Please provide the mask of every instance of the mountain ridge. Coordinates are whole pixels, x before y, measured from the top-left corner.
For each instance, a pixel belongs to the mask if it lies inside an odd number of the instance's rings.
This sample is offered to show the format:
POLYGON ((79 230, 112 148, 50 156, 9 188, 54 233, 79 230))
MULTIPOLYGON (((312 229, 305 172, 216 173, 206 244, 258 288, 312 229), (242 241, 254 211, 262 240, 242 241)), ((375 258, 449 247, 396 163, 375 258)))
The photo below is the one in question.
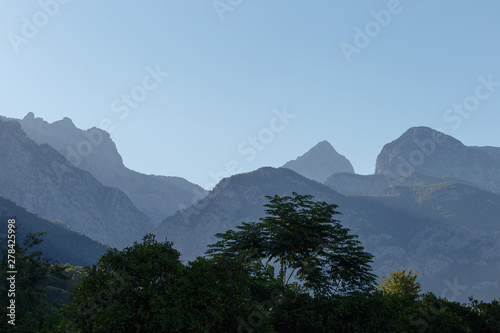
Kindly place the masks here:
MULTIPOLYGON (((375 255, 374 272, 380 277, 395 269, 412 268, 419 273, 425 290, 440 294, 446 286, 445 279, 452 280, 456 277, 467 284, 469 292, 480 298, 486 299, 495 292, 500 291, 497 287, 481 291, 473 289, 485 282, 498 283, 498 274, 493 268, 485 274, 476 274, 484 261, 494 268, 500 257, 500 252, 496 250, 500 245, 500 233, 492 233, 491 228, 496 225, 498 220, 495 213, 500 208, 500 195, 457 182, 446 182, 428 186, 397 186, 378 196, 345 196, 315 181, 306 178, 289 169, 264 167, 249 173, 235 175, 220 182, 212 192, 199 202, 199 206, 194 205, 167 218, 155 231, 158 237, 173 241, 174 247, 181 251, 184 260, 190 260, 204 254, 207 245, 215 243, 214 234, 232 229, 244 222, 255 221, 264 216, 265 195, 289 195, 293 192, 313 195, 315 200, 336 204, 341 215, 337 216, 343 225, 357 235, 367 251, 375 255), (473 211, 466 213, 458 220, 448 213, 455 210, 457 214, 473 206, 473 211), (477 224, 471 217, 475 211, 480 211, 484 224, 477 224), (470 202, 476 195, 478 200, 470 202), (430 211, 424 215, 421 210, 430 211), (434 242, 427 242, 430 237, 434 242)), ((470 294, 463 293, 458 299, 465 301, 470 294)))
POLYGON ((482 149, 466 146, 458 140, 450 136, 427 127, 412 127, 395 140, 384 146, 377 158, 375 174, 386 174, 398 179, 409 176, 414 171, 431 176, 442 177, 451 177, 465 180, 489 191, 500 193, 500 163, 482 149))
POLYGON ((17 121, 0 121, 0 195, 10 200, 32 212, 36 212, 45 218, 62 222, 74 231, 80 231, 91 238, 112 246, 123 247, 142 237, 152 226, 147 216, 136 208, 127 196, 120 190, 102 185, 88 172, 75 167, 68 162, 63 156, 47 144, 37 144, 26 135, 17 121))
POLYGON ((31 139, 39 144, 48 144, 62 155, 75 166, 90 173, 105 186, 115 187, 123 191, 141 211, 147 214, 151 222, 155 225, 159 224, 164 218, 173 214, 180 208, 194 203, 201 197, 206 195, 206 191, 199 186, 179 177, 173 177, 153 175, 146 175, 127 168, 108 132, 94 127, 87 130, 82 130, 76 127, 70 118, 66 117, 50 124, 41 118, 36 118, 31 111, 23 119, 5 118, 19 122, 23 130, 31 139))

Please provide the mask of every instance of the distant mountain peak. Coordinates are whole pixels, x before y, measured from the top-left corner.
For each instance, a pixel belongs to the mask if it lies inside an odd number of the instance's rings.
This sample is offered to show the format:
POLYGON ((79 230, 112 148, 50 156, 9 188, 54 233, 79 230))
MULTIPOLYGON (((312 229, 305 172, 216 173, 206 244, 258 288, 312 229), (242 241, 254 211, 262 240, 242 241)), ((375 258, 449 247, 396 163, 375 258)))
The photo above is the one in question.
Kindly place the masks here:
POLYGON ((469 147, 451 136, 427 127, 411 127, 398 138, 384 146, 377 158, 375 174, 384 174, 400 180, 408 177, 414 172, 436 177, 449 177, 464 180, 489 191, 500 193, 500 168, 498 150, 494 148, 489 149, 469 147))
POLYGON ((324 140, 320 142, 313 147, 313 148, 318 147, 325 147, 335 150, 333 146, 326 140, 324 140))
MULTIPOLYGON (((7 119, 21 124, 22 130, 27 136, 40 145, 47 144, 68 160, 72 165, 89 172, 100 182, 106 186, 119 188, 128 196, 137 207, 148 215, 153 223, 159 223, 167 216, 174 214, 180 207, 196 202, 199 197, 204 195, 205 191, 198 186, 180 177, 172 177, 145 175, 126 168, 113 140, 108 132, 95 127, 85 130, 77 128, 71 119, 67 117, 50 123, 41 118, 36 118, 33 112, 29 112, 22 120, 16 119, 7 119), (91 149, 89 153, 85 152, 84 148, 91 149)), ((6 118, 0 116, 0 120, 6 118)))
POLYGON ((22 119, 26 121, 34 120, 35 118, 35 116, 33 112, 30 112, 22 119))
POLYGON ((316 154, 337 154, 341 156, 335 149, 327 140, 323 140, 317 144, 302 156, 304 156, 307 154, 311 155, 316 154))
POLYGON ((38 144, 27 136, 19 122, 15 121, 0 121, 0 195, 31 211, 52 220, 56 220, 68 226, 71 230, 81 232, 92 238, 113 246, 125 247, 144 235, 152 226, 147 215, 139 210, 125 194, 118 189, 104 186, 88 172, 72 166, 66 158, 47 144, 38 144))
POLYGON ((338 172, 344 172, 355 173, 352 165, 347 158, 337 152, 334 148, 328 141, 324 140, 317 144, 307 152, 296 159, 286 163, 283 167, 290 169, 300 174, 305 177, 322 183, 331 175, 338 172))
POLYGON ((34 127, 42 127, 52 131, 54 127, 62 130, 73 131, 77 129, 76 125, 73 122, 71 118, 67 117, 63 117, 63 119, 52 122, 54 123, 49 123, 49 122, 40 117, 36 117, 33 112, 29 112, 20 122, 23 127, 29 126, 34 127))
POLYGON ((424 126, 419 126, 415 127, 411 127, 401 135, 398 139, 392 142, 402 141, 411 139, 414 142, 418 140, 432 140, 437 144, 441 144, 446 142, 445 146, 466 147, 462 142, 455 138, 451 136, 437 130, 424 126))
POLYGON ((76 127, 72 120, 68 117, 64 117, 63 119, 55 122, 52 124, 58 124, 66 126, 73 128, 77 128, 76 127))

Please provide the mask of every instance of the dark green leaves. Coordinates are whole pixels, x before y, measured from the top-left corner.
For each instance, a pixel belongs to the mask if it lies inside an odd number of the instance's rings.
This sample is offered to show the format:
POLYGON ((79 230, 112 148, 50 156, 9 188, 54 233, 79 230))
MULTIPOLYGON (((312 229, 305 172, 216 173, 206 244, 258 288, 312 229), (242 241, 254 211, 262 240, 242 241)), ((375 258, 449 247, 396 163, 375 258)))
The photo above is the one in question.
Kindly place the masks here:
POLYGON ((334 219, 334 215, 341 214, 336 210, 337 205, 313 201, 313 196, 294 193, 290 196, 268 196, 269 203, 265 205, 267 215, 258 222, 243 222, 237 231, 230 230, 225 233, 216 235, 222 240, 211 246, 207 253, 212 256, 226 256, 232 258, 243 258, 262 268, 262 272, 268 272, 267 264, 278 265, 279 272, 276 280, 284 293, 291 280, 297 280, 302 283, 302 287, 315 293, 325 295, 336 293, 364 292, 372 290, 375 277, 371 272, 372 255, 364 251, 356 236, 349 234, 349 230, 343 227, 338 220, 334 219))

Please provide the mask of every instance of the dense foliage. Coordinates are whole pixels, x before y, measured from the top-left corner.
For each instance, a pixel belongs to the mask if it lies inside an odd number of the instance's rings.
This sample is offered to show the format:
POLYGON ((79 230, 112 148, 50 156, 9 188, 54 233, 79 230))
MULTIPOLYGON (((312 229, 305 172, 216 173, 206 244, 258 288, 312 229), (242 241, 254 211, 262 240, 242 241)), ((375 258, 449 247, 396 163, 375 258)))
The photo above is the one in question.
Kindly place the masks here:
POLYGON ((486 333, 500 332, 500 304, 497 300, 490 303, 481 303, 474 301, 468 304, 462 304, 437 297, 431 293, 423 295, 418 299, 407 302, 407 299, 392 295, 384 295, 377 292, 370 295, 359 295, 324 298, 313 298, 307 295, 303 295, 294 302, 287 302, 278 307, 271 317, 272 325, 275 331, 280 333, 307 332, 315 333, 324 332, 366 333, 393 332, 446 332, 453 333, 457 332, 486 333))
MULTIPOLYGON (((367 292, 372 289, 375 276, 371 272, 370 264, 373 256, 365 251, 355 235, 349 234, 349 230, 341 225, 339 221, 333 218, 337 213, 337 205, 312 201, 312 196, 294 194, 290 197, 268 196, 267 215, 258 222, 244 222, 242 226, 237 227, 240 231, 230 230, 223 234, 216 234, 221 240, 212 246, 207 253, 213 256, 225 256, 232 259, 242 258, 256 266, 262 266, 262 273, 273 272, 268 265, 271 263, 279 266, 277 280, 284 294, 291 279, 297 279, 304 291, 310 291, 317 295, 349 294, 355 292, 367 292)), ((274 273, 271 278, 275 278, 274 273)))
POLYGON ((0 324, 0 331, 37 332, 50 332, 46 328, 50 323, 56 313, 57 306, 69 300, 63 296, 70 288, 71 275, 67 270, 68 266, 52 263, 50 259, 42 256, 41 251, 32 249, 42 243, 43 233, 30 234, 24 238, 23 247, 18 242, 6 244, 1 242, 0 279, 0 308, 5 310, 9 306, 13 307, 14 316, 10 317, 3 314, 0 324), (16 274, 8 273, 12 270, 10 264, 15 265, 16 274), (15 325, 11 325, 7 322, 13 318, 15 325), (16 302, 11 306, 11 300, 16 302))
MULTIPOLYGON (((393 271, 375 288, 369 265, 372 256, 363 251, 358 241, 332 217, 336 212, 335 205, 311 202, 311 197, 295 195, 291 197, 269 197, 268 215, 258 223, 246 223, 237 231, 218 235, 223 239, 213 247, 210 258, 200 258, 188 263, 182 263, 178 252, 170 241, 158 242, 153 235, 146 235, 141 243, 136 243, 122 250, 110 249, 93 265, 82 268, 52 263, 33 247, 40 245, 42 234, 29 234, 22 247, 16 244, 19 276, 16 297, 17 311, 16 326, 8 325, 5 317, 0 324, 0 332, 268 332, 311 332, 500 332, 500 302, 483 303, 471 299, 467 305, 437 297, 433 293, 421 294, 417 274, 411 271, 393 271), (297 274, 296 281, 288 280, 294 268, 297 274), (276 275, 270 262, 274 262, 279 270, 276 275)), ((0 292, 6 293, 6 246, 2 250, 0 292)), ((0 298, 1 308, 6 309, 5 299, 0 298)))
POLYGON ((136 243, 122 251, 110 250, 92 267, 86 266, 87 274, 75 288, 72 302, 66 307, 66 318, 61 326, 61 331, 68 332, 164 332, 206 331, 229 332, 236 331, 239 317, 246 315, 255 309, 249 301, 254 284, 245 267, 238 262, 223 260, 209 260, 201 257, 185 266, 179 260, 180 253, 172 247, 172 242, 158 242, 153 235, 147 235, 140 244, 136 243))
POLYGON ((407 273, 405 268, 401 271, 393 270, 394 271, 382 278, 382 283, 377 286, 377 290, 381 291, 383 295, 393 295, 401 297, 405 297, 409 298, 416 299, 419 294, 421 290, 421 286, 417 279, 419 274, 412 272, 411 268, 407 273))

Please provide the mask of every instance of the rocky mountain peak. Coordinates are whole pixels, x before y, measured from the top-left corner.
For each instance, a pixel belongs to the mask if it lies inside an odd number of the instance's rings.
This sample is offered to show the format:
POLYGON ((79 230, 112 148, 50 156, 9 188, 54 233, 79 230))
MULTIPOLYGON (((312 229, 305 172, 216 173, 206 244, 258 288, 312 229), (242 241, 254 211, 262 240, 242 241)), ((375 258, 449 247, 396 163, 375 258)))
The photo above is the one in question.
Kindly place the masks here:
POLYGON ((23 119, 23 120, 28 121, 33 121, 35 118, 35 116, 33 112, 29 112, 23 119))
POLYGON ((87 130, 82 130, 76 127, 72 120, 67 117, 57 121, 50 123, 41 118, 36 118, 33 112, 29 112, 20 122, 22 128, 30 138, 39 144, 45 143, 50 145, 69 160, 74 165, 84 169, 88 169, 82 166, 94 166, 105 162, 114 168, 123 166, 123 161, 114 143, 107 132, 94 127, 87 130))
POLYGON ((66 117, 53 123, 49 123, 30 112, 22 120, 12 119, 20 122, 22 128, 28 137, 39 144, 48 144, 68 160, 74 166, 89 172, 100 182, 104 185, 122 190, 132 201, 137 207, 148 215, 153 223, 158 224, 166 217, 173 214, 181 207, 192 204, 205 195, 205 191, 198 186, 178 177, 172 177, 145 175, 126 168, 123 162, 122 158, 108 132, 95 127, 85 130, 77 128, 70 118, 66 117))
POLYGON ((354 169, 348 159, 342 155, 338 153, 328 141, 321 141, 303 155, 294 160, 288 162, 282 167, 290 169, 300 174, 305 177, 322 183, 332 174, 340 172, 345 172, 354 173, 354 169))
POLYGON ((413 127, 408 130, 397 139, 385 145, 377 158, 375 174, 391 175, 395 182, 410 176, 415 172, 436 177, 450 177, 464 180, 487 190, 500 193, 500 164, 491 156, 483 150, 467 146, 453 137, 427 127, 413 127))
POLYGON ((68 117, 65 117, 61 120, 57 121, 52 124, 57 125, 58 125, 62 127, 66 127, 69 129, 76 129, 76 127, 72 120, 68 117))
POLYGON ((0 196, 10 200, 32 212, 36 212, 45 218, 58 221, 68 226, 71 230, 81 232, 91 238, 113 246, 124 247, 141 238, 151 227, 149 218, 142 212, 138 210, 124 193, 116 188, 106 187, 100 183, 89 173, 73 166, 60 154, 47 144, 38 144, 28 137, 17 121, 0 121, 0 196))

